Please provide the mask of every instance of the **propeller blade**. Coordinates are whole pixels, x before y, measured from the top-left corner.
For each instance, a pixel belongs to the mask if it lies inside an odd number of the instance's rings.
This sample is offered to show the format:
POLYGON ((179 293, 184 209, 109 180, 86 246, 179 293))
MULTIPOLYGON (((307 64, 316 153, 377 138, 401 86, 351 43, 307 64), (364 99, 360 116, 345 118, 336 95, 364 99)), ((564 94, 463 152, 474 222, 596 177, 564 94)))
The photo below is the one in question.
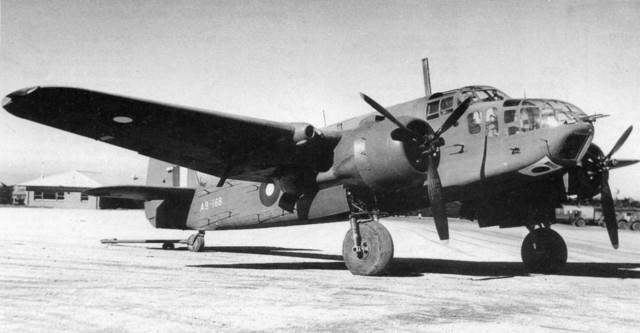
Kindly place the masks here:
POLYGON ((418 133, 412 130, 407 127, 397 119, 387 110, 382 106, 372 99, 365 94, 360 92, 360 95, 364 101, 377 111, 399 127, 406 132, 411 134, 415 139, 423 137, 418 133))
POLYGON ((606 226, 609 236, 611 242, 614 249, 617 249, 619 245, 618 234, 618 227, 616 219, 614 204, 610 188, 608 183, 609 175, 608 171, 604 171, 602 174, 602 178, 601 201, 603 214, 606 226))
POLYGON ((460 104, 446 120, 442 125, 436 132, 434 136, 438 137, 446 131, 457 122, 460 118, 465 112, 469 106, 473 98, 469 97, 460 104))
POLYGON ((442 186, 433 155, 434 154, 428 154, 427 159, 428 163, 427 178, 424 185, 426 185, 431 209, 433 214, 436 227, 440 240, 449 240, 448 221, 442 193, 442 186))
POLYGON ((612 159, 609 164, 609 168, 612 169, 624 167, 638 163, 640 160, 617 159, 612 159))
POLYGON ((606 154, 605 160, 609 160, 613 154, 619 150, 619 149, 625 142, 633 129, 633 126, 629 126, 618 140, 611 150, 607 156, 606 154))

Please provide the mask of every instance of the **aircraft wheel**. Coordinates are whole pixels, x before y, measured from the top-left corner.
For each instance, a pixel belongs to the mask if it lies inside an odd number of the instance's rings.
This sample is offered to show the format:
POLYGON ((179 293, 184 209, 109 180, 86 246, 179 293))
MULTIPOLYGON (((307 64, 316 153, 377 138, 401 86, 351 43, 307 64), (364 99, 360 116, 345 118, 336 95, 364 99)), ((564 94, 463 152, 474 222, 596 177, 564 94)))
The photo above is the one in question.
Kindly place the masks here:
POLYGON ((359 230, 361 237, 361 246, 363 251, 360 255, 356 252, 351 230, 349 230, 345 236, 343 243, 343 256, 345 264, 351 273, 355 275, 375 276, 383 274, 390 264, 393 257, 393 241, 390 234, 386 228, 378 222, 359 223, 359 230))
POLYGON ((195 252, 199 252, 203 250, 204 246, 204 235, 196 234, 192 234, 187 240, 187 246, 189 251, 195 252))
POLYGON ((635 221, 630 225, 630 229, 634 231, 640 231, 640 221, 635 221))
POLYGON ((573 225, 576 227, 584 227, 586 225, 586 221, 582 218, 579 218, 573 221, 573 225))
POLYGON ((175 247, 174 243, 170 242, 165 242, 164 244, 163 242, 162 248, 166 250, 171 250, 175 248, 175 247))
POLYGON ((529 233, 523 241, 521 249, 521 254, 524 265, 530 272, 539 273, 551 273, 555 272, 563 266, 567 260, 567 249, 566 244, 560 235, 552 229, 546 228, 541 228, 529 233))

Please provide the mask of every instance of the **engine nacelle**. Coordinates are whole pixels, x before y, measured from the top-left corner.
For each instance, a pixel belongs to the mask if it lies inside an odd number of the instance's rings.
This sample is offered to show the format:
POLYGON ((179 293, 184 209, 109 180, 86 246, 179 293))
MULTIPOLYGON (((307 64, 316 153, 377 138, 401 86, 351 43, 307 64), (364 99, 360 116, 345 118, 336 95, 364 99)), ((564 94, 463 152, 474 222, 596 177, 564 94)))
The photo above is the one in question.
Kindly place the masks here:
MULTIPOLYGON (((344 184, 355 186, 363 186, 375 190, 381 188, 398 188, 422 184, 426 177, 427 165, 421 155, 421 151, 416 142, 408 141, 404 142, 392 139, 392 133, 399 130, 395 124, 383 118, 382 120, 366 122, 352 131, 344 133, 341 141, 335 150, 335 158, 336 166, 334 171, 335 175, 344 184)), ((411 129, 422 134, 432 130, 426 122, 416 118, 406 117, 398 117, 398 119, 411 129)))
POLYGON ((293 140, 297 145, 305 144, 309 139, 310 141, 321 134, 316 130, 314 126, 306 123, 291 123, 294 127, 293 140))

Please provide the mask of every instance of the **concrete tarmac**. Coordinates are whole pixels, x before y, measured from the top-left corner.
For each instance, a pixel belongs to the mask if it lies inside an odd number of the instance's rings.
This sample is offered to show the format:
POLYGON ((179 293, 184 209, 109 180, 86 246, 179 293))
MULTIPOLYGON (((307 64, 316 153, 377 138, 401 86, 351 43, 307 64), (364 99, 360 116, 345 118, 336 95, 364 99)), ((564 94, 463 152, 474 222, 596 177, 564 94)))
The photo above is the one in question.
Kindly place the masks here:
POLYGON ((143 211, 95 211, 0 208, 0 332, 352 332, 356 331, 429 332, 527 332, 550 331, 605 332, 636 332, 640 325, 640 232, 620 231, 620 250, 612 250, 605 229, 598 227, 575 228, 567 225, 553 226, 566 240, 569 250, 569 262, 559 273, 551 275, 528 274, 520 262, 520 244, 527 232, 524 228, 508 229, 479 229, 475 223, 454 220, 450 222, 451 241, 447 244, 439 242, 431 219, 399 218, 382 219, 394 238, 396 263, 388 277, 362 277, 350 275, 341 260, 341 243, 348 226, 346 222, 269 229, 209 232, 206 236, 206 252, 190 253, 181 244, 174 250, 161 250, 159 244, 105 245, 98 243, 101 238, 186 238, 191 232, 154 229, 146 222, 143 211))

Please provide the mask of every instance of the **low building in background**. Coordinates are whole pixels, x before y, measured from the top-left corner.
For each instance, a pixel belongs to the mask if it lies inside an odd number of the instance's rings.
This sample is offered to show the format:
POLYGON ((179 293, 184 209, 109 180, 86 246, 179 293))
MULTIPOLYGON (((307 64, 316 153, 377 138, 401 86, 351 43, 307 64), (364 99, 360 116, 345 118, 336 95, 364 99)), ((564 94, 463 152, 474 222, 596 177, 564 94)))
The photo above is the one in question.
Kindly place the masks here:
MULTIPOLYGON (((123 184, 100 173, 88 171, 84 171, 73 170, 67 172, 41 177, 15 185, 13 191, 13 200, 14 204, 21 204, 31 207, 59 208, 82 209, 115 209, 119 208, 132 209, 142 208, 142 203, 131 200, 123 199, 100 198, 86 195, 83 192, 89 189, 98 187, 123 184)), ((142 181, 136 178, 133 178, 125 183, 132 185, 141 185, 142 181)))

